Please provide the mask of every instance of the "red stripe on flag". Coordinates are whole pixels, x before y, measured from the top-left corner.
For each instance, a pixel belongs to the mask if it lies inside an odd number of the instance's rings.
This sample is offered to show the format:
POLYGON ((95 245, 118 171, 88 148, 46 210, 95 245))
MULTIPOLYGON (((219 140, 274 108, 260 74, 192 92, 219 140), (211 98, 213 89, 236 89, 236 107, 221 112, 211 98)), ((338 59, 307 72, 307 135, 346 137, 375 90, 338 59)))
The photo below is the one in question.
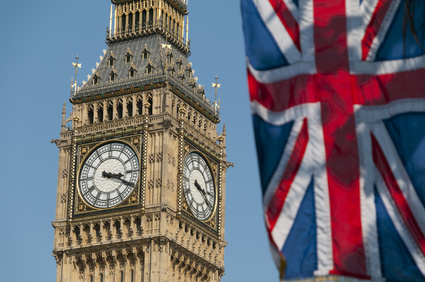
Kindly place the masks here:
POLYGON ((420 228, 401 190, 386 158, 378 142, 373 134, 371 134, 373 155, 373 159, 376 166, 381 175, 384 180, 386 185, 405 224, 417 245, 425 256, 425 237, 420 228))
POLYGON ((268 206, 267 212, 266 213, 268 221, 269 230, 271 233, 278 219, 285 202, 288 193, 301 165, 307 146, 309 138, 308 131, 307 123, 307 119, 304 118, 302 127, 299 133, 293 150, 291 154, 290 158, 286 167, 279 185, 276 190, 274 195, 268 206))
POLYGON ((349 62, 347 50, 347 24, 345 2, 346 0, 316 0, 313 2, 314 26, 314 32, 315 54, 317 73, 328 74, 334 73, 341 70, 348 70, 349 66, 349 62))
POLYGON ((284 26, 299 51, 301 51, 300 44, 300 38, 299 27, 298 23, 286 5, 283 0, 269 0, 270 3, 275 11, 281 22, 284 26))
POLYGON ((366 60, 372 44, 378 32, 388 10, 392 1, 390 0, 379 0, 372 15, 371 19, 367 28, 366 29, 364 37, 362 40, 362 60, 366 60))

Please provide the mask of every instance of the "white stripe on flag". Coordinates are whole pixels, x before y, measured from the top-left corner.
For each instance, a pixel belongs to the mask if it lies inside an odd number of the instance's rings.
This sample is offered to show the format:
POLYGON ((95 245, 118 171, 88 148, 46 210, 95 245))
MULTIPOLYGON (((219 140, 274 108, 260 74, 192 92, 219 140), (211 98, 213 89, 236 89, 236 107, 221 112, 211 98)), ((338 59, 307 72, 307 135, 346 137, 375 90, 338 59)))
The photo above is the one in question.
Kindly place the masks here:
POLYGON ((268 0, 253 0, 254 3, 264 23, 265 24, 275 40, 276 44, 278 45, 280 50, 284 55, 287 60, 290 64, 300 60, 301 56, 299 51, 288 32, 282 23, 268 0))

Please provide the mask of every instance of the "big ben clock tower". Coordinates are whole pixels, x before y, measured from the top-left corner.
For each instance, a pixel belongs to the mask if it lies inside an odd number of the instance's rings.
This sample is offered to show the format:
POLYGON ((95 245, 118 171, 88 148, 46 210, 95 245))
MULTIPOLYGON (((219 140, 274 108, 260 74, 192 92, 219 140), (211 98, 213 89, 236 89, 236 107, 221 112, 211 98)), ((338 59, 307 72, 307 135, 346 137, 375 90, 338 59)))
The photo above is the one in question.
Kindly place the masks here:
MULTIPOLYGON (((193 76, 192 64, 187 60, 191 50, 188 38, 187 2, 183 0, 112 0, 111 17, 106 39, 108 47, 96 68, 84 84, 73 83, 71 94, 72 112, 67 119, 65 104, 62 113, 62 125, 59 139, 54 140, 59 149, 59 162, 53 254, 57 265, 57 281, 67 282, 82 281, 88 282, 185 281, 219 281, 224 273, 224 234, 226 169, 232 164, 226 161, 226 130, 218 135, 219 107, 207 99, 203 88, 193 76)), ((78 61, 73 65, 78 68, 78 61)))

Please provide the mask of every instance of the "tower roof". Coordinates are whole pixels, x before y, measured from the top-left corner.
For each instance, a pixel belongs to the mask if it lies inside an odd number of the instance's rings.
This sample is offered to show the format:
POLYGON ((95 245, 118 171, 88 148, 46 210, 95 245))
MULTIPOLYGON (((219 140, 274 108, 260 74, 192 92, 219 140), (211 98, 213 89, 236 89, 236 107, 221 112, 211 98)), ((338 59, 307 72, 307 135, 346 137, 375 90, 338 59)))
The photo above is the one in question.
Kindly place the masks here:
POLYGON ((75 92, 71 93, 71 102, 78 103, 96 99, 95 97, 100 95, 101 98, 108 94, 128 89, 144 90, 146 85, 153 85, 168 82, 172 88, 173 92, 181 97, 186 101, 196 105, 199 110, 217 122, 219 121, 219 112, 214 110, 214 105, 210 100, 206 98, 203 86, 198 85, 192 66, 187 57, 182 51, 159 34, 153 34, 148 36, 110 43, 101 61, 89 77, 88 81, 84 84, 75 92))

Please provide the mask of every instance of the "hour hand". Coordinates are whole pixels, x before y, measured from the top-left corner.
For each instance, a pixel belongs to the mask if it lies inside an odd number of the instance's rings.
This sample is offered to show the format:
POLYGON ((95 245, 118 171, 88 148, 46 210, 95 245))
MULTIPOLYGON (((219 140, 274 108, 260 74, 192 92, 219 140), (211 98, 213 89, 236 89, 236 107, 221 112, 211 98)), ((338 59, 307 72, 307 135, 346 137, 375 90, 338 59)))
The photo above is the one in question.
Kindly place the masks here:
POLYGON ((194 184, 198 191, 202 192, 200 193, 204 192, 200 185, 199 184, 196 179, 195 180, 194 184))
POLYGON ((107 171, 103 171, 102 175, 103 177, 112 178, 119 179, 123 176, 125 176, 121 173, 116 174, 105 172, 107 171))
POLYGON ((112 174, 110 173, 105 172, 107 171, 103 171, 102 176, 104 177, 111 178, 112 176, 112 174))
POLYGON ((128 186, 132 186, 133 188, 134 184, 123 179, 120 178, 123 176, 125 176, 121 173, 115 174, 109 173, 105 171, 103 171, 102 175, 103 177, 112 178, 119 180, 124 184, 128 186))

